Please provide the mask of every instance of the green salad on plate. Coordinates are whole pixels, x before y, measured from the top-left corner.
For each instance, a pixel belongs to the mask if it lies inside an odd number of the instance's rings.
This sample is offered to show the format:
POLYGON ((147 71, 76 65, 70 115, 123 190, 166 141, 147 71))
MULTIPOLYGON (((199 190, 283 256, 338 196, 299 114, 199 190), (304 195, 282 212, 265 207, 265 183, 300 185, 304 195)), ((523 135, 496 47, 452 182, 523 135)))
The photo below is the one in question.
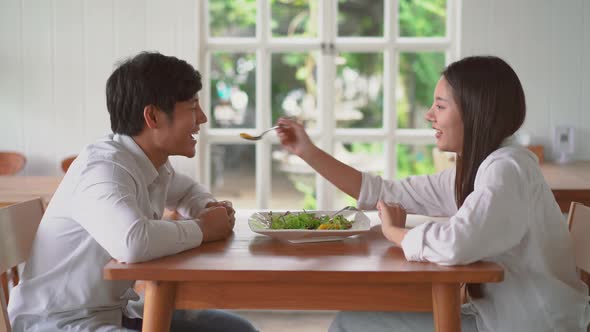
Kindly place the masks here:
POLYGON ((288 211, 287 212, 278 214, 276 213, 269 212, 268 216, 270 220, 270 229, 295 229, 318 230, 346 230, 352 228, 352 222, 340 214, 333 217, 326 215, 319 215, 310 212, 292 213, 288 211))

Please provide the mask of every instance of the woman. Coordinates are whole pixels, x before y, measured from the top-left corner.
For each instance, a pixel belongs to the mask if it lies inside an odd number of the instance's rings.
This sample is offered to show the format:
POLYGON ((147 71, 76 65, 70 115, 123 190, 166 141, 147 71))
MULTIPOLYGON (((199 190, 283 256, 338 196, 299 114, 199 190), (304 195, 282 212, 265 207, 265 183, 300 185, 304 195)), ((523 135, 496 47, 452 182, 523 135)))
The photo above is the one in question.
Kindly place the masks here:
MULTIPOLYGON (((480 260, 496 262, 505 268, 504 282, 467 286, 472 299, 462 307, 462 331, 585 331, 590 319, 588 289, 579 279, 576 271, 572 245, 566 225, 550 189, 544 180, 536 158, 530 151, 511 143, 511 137, 523 123, 526 111, 524 92, 516 74, 507 63, 496 57, 467 57, 450 65, 444 70, 434 92, 434 102, 426 117, 436 131, 436 144, 441 151, 457 152, 457 167, 432 175, 411 177, 398 181, 385 180, 378 176, 360 172, 338 161, 313 145, 301 125, 287 119, 279 119, 278 135, 284 148, 300 157, 337 187, 358 200, 359 208, 378 209, 384 237, 401 247, 409 261, 428 261, 444 265, 468 264, 480 260), (451 217, 448 223, 428 222, 409 230, 405 228, 406 211, 419 214, 451 217)), ((429 313, 361 312, 345 312, 338 314, 329 331, 433 331, 433 317, 429 313)))

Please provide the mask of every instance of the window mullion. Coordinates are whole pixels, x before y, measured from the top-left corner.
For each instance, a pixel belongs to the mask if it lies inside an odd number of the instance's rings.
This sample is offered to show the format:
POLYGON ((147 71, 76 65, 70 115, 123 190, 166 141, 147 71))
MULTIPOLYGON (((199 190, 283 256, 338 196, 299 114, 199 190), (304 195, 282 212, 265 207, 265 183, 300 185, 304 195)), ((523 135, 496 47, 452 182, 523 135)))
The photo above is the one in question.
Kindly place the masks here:
MULTIPOLYGON (((318 127, 321 133, 318 143, 320 147, 328 153, 332 155, 334 150, 334 133, 335 131, 333 95, 335 74, 335 55, 322 49, 319 57, 318 76, 318 127)), ((333 44, 336 38, 336 32, 337 0, 327 0, 321 2, 320 11, 320 40, 324 45, 333 44)), ((317 204, 318 209, 331 209, 333 204, 334 189, 321 175, 316 175, 316 182, 317 204)))
MULTIPOLYGON (((201 26, 197 30, 199 40, 197 45, 200 45, 198 52, 198 57, 197 62, 199 66, 198 70, 201 72, 203 80, 207 80, 210 73, 210 57, 206 46, 209 33, 208 1, 201 1, 197 7, 197 17, 200 22, 206 22, 205 26, 201 26)), ((208 188, 211 188, 211 179, 210 162, 211 156, 208 135, 209 124, 206 124, 201 127, 197 146, 198 150, 198 163, 197 178, 199 182, 208 188)), ((199 94, 201 106, 208 119, 211 119, 210 108, 210 86, 205 82, 203 82, 203 89, 199 94)))
POLYGON ((386 13, 385 18, 385 22, 386 30, 384 34, 388 40, 388 47, 384 55, 384 90, 384 127, 387 137, 384 143, 384 150, 385 166, 384 175, 386 179, 394 178, 397 173, 397 159, 395 138, 397 126, 397 110, 395 96, 395 91, 397 91, 397 77, 398 59, 395 42, 398 34, 398 1, 386 1, 385 9, 386 13))
MULTIPOLYGON (((257 132, 260 132, 266 128, 270 127, 271 118, 270 103, 270 53, 266 50, 269 39, 270 5, 267 0, 258 0, 258 19, 257 30, 258 48, 256 52, 257 65, 256 76, 256 124, 257 132)), ((269 202, 271 186, 271 144, 266 138, 255 143, 256 145, 256 167, 255 171, 256 201, 257 208, 264 209, 269 208, 269 202)))

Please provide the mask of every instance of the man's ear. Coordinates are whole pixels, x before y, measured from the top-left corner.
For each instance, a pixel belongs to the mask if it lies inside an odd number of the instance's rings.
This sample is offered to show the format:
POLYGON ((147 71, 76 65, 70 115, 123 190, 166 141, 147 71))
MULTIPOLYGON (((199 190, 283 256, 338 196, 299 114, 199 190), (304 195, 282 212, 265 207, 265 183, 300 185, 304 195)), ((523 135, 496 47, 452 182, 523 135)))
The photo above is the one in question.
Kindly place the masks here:
POLYGON ((148 105, 144 107, 144 110, 143 115, 145 124, 147 128, 154 129, 158 128, 159 124, 159 111, 157 107, 153 105, 148 105))

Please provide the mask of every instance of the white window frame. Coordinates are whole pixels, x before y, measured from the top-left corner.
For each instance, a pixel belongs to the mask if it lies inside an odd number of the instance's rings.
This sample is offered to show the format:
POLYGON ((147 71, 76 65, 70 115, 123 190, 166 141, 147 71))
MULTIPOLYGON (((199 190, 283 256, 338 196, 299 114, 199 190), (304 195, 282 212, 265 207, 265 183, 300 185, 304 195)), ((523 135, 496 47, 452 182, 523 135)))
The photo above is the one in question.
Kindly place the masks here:
MULTIPOLYGON (((312 139, 329 154, 333 154, 334 143, 339 141, 350 142, 359 141, 357 137, 363 137, 362 142, 384 142, 386 164, 384 178, 393 178, 397 172, 396 144, 433 144, 434 131, 430 129, 397 129, 395 94, 399 52, 428 51, 444 52, 447 64, 457 59, 459 54, 459 40, 461 0, 447 0, 446 37, 416 38, 398 37, 398 0, 384 0, 384 37, 338 37, 336 20, 338 0, 320 0, 318 38, 279 38, 271 37, 269 25, 271 9, 269 0, 257 0, 257 19, 255 38, 209 38, 208 0, 202 0, 197 8, 197 19, 200 24, 196 29, 199 37, 198 65, 203 77, 203 90, 200 94, 201 105, 207 117, 211 118, 211 88, 208 84, 211 70, 210 57, 213 52, 253 52, 256 56, 256 127, 244 129, 222 129, 210 128, 209 123, 202 126, 198 145, 199 155, 199 165, 197 176, 205 186, 211 187, 211 144, 255 144, 256 209, 270 209, 272 145, 279 143, 276 136, 270 135, 254 143, 245 141, 238 136, 240 132, 259 132, 271 126, 271 86, 270 65, 272 52, 307 51, 318 51, 318 87, 317 104, 320 111, 317 128, 307 131, 312 139), (322 52, 322 44, 334 44, 336 52, 366 51, 383 53, 384 65, 384 111, 383 128, 351 129, 335 128, 333 101, 329 96, 333 96, 334 82, 336 74, 334 62, 335 52, 322 52)), ((320 176, 316 174, 317 209, 333 209, 335 188, 320 176)))

